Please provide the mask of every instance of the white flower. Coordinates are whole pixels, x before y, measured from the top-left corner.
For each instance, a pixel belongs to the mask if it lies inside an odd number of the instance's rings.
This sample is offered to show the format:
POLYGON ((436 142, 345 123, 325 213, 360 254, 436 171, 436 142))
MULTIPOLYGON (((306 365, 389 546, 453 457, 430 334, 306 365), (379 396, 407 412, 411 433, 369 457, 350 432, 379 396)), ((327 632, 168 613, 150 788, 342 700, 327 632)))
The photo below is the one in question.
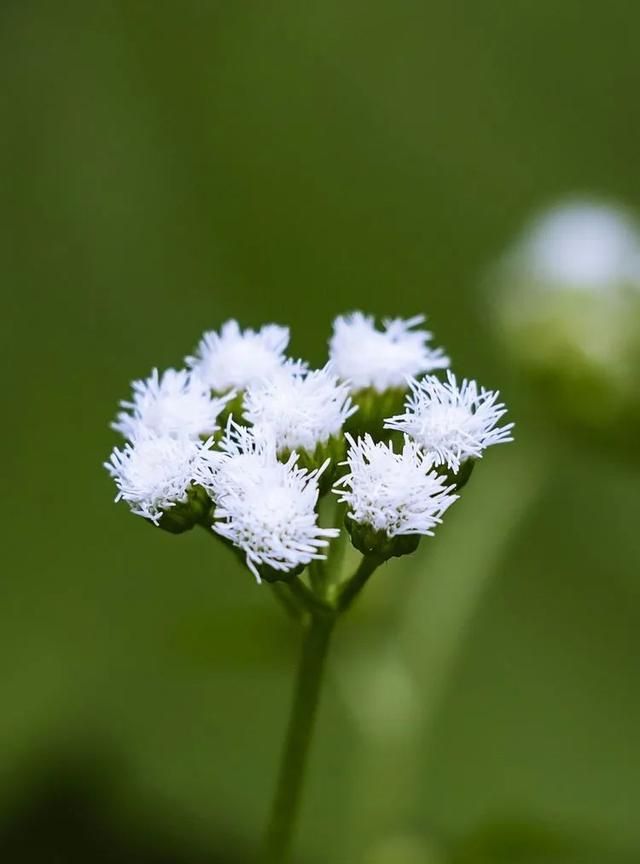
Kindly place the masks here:
POLYGON ((206 385, 216 392, 222 393, 234 388, 243 389, 252 383, 273 374, 285 361, 284 353, 289 341, 289 332, 288 328, 272 324, 263 326, 259 331, 248 329, 242 331, 235 320, 230 320, 223 325, 219 333, 214 331, 205 332, 197 348, 195 355, 186 358, 187 366, 195 370, 206 385))
POLYGON ((127 501, 133 513, 149 519, 157 524, 163 512, 178 503, 186 501, 188 489, 192 482, 198 466, 211 444, 211 438, 206 443, 186 436, 159 435, 140 429, 135 438, 121 449, 114 449, 105 467, 114 479, 118 489, 116 501, 123 500, 127 501))
POLYGON ((251 484, 259 484, 263 475, 277 460, 275 444, 272 436, 263 436, 257 437, 254 430, 238 424, 229 416, 224 434, 217 449, 207 450, 197 468, 196 479, 210 495, 213 500, 218 500, 231 491, 242 496, 251 484))
POLYGON ((424 322, 424 316, 418 316, 408 319, 384 319, 383 330, 376 329, 374 317, 355 312, 349 315, 336 317, 330 344, 330 358, 336 372, 341 379, 349 382, 352 392, 371 387, 380 393, 391 388, 405 388, 407 379, 434 370, 448 367, 450 362, 441 349, 429 347, 428 343, 433 336, 429 331, 412 329, 424 322))
POLYGON ((255 430, 241 426, 229 418, 219 449, 206 452, 196 471, 196 479, 208 492, 216 504, 213 529, 245 552, 248 567, 260 582, 259 567, 263 565, 285 572, 323 556, 318 550, 327 545, 327 538, 338 536, 338 529, 326 529, 318 527, 315 509, 318 498, 317 479, 327 466, 328 460, 320 469, 309 472, 296 466, 298 455, 293 453, 285 464, 277 460, 274 437, 270 434, 257 435, 255 430))
POLYGON ((406 436, 401 453, 394 452, 392 443, 376 442, 368 434, 356 441, 347 433, 346 437, 350 445, 345 464, 349 466, 349 473, 340 479, 334 491, 341 496, 339 500, 348 504, 350 517, 355 523, 368 525, 377 531, 383 531, 390 537, 413 534, 431 535, 445 511, 458 497, 452 494, 454 486, 445 486, 445 479, 434 471, 431 457, 406 436))
POLYGON ((541 285, 552 288, 563 287, 606 292, 626 284, 640 285, 640 236, 637 226, 622 208, 589 201, 572 201, 556 206, 539 217, 523 238, 520 252, 526 267, 541 285))
POLYGON ((493 444, 508 442, 513 440, 510 433, 514 424, 510 423, 502 427, 496 427, 497 422, 506 412, 505 406, 497 401, 500 393, 478 388, 477 382, 464 380, 458 388, 454 374, 447 372, 447 383, 440 382, 435 376, 428 376, 420 381, 412 381, 410 385, 411 391, 405 403, 405 413, 385 420, 385 428, 400 431, 409 435, 430 454, 435 465, 446 464, 451 470, 458 472, 461 463, 469 457, 480 458, 485 448, 493 444))
POLYGON ((285 450, 302 449, 312 453, 318 445, 339 434, 345 421, 358 409, 351 402, 348 385, 341 383, 328 364, 324 368, 307 372, 296 370, 287 375, 279 375, 249 386, 244 397, 244 417, 254 425, 255 434, 259 436, 272 435, 279 453, 285 450))
MULTIPOLYGON (((267 457, 259 473, 233 471, 232 477, 221 478, 219 474, 213 529, 244 552, 247 565, 259 582, 260 578, 259 567, 266 566, 278 571, 286 572, 325 556, 318 551, 329 543, 327 539, 338 536, 338 529, 318 527, 315 508, 318 498, 317 479, 327 463, 318 471, 308 471, 296 467, 297 454, 292 454, 286 464, 267 457)), ((230 455, 223 472, 246 454, 230 455)), ((268 449, 256 451, 268 453, 268 449)))
POLYGON ((147 380, 137 380, 132 383, 133 396, 131 401, 122 401, 120 406, 128 410, 119 413, 113 428, 122 433, 124 437, 131 438, 142 428, 159 435, 186 435, 191 437, 208 436, 218 429, 217 418, 233 393, 221 398, 212 398, 210 391, 197 376, 185 370, 168 369, 160 376, 156 368, 147 380))

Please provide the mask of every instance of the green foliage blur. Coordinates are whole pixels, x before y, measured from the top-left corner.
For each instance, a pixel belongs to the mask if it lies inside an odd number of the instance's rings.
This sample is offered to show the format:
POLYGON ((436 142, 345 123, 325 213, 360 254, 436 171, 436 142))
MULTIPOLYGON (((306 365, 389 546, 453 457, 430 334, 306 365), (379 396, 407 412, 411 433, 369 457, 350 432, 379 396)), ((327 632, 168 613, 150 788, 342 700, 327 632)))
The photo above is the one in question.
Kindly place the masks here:
POLYGON ((417 557, 385 566, 335 640, 300 827, 297 860, 346 864, 604 864, 640 860, 640 541, 640 467, 557 430, 498 347, 482 277, 533 210, 573 192, 594 193, 640 208, 639 5, 628 0, 513 0, 293 2, 3 0, 0 10, 0 267, 4 421, 0 619, 0 860, 15 862, 242 862, 251 860, 266 816, 287 710, 298 637, 268 592, 203 532, 169 537, 112 503, 114 488, 101 464, 116 440, 108 425, 132 378, 181 362, 203 332, 234 316, 247 326, 275 320, 293 327, 292 354, 322 363, 333 316, 355 308, 386 315, 428 314, 430 327, 455 360, 455 369, 501 391, 517 424, 517 443, 490 451, 434 539, 424 541, 417 557))

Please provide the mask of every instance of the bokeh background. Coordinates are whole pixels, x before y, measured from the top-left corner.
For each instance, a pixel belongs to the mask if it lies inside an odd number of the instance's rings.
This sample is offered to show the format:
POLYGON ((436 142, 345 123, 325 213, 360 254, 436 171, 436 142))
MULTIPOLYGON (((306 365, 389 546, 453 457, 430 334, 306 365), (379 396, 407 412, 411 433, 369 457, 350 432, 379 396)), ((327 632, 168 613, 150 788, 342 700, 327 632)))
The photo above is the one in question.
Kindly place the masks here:
POLYGON ((175 537, 153 530, 112 503, 113 487, 101 465, 116 439, 107 426, 131 379, 182 361, 202 332, 233 316, 250 326, 271 320, 292 325, 292 353, 322 363, 333 316, 351 308, 398 316, 423 312, 460 371, 501 390, 517 423, 517 443, 489 453, 441 529, 412 562, 387 566, 336 640, 311 765, 298 846, 299 861, 351 864, 602 864, 640 860, 640 619, 639 466, 560 432, 516 373, 495 335, 484 277, 532 211, 568 194, 592 193, 640 207, 639 5, 630 1, 562 0, 245 2, 193 0, 58 3, 4 0, 0 9, 1 196, 0 201, 4 439, 0 603, 0 858, 14 862, 243 862, 252 860, 266 813, 287 711, 297 637, 267 592, 201 532, 175 537))

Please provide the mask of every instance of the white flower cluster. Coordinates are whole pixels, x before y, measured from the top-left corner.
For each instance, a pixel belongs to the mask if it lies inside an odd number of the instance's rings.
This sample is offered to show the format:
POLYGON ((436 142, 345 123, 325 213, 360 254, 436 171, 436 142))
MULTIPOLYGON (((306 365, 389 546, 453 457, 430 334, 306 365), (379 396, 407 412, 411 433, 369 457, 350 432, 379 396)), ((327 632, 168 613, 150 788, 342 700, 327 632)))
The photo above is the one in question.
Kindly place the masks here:
POLYGON ((206 332, 194 355, 186 358, 187 369, 153 372, 147 380, 134 382, 132 400, 124 402, 113 426, 127 439, 123 449, 115 448, 106 466, 118 486, 117 498, 127 501, 132 511, 164 526, 161 518, 179 503, 188 509, 196 493, 209 503, 186 527, 200 521, 238 549, 256 578, 295 571, 324 555, 322 549, 339 534, 339 526, 321 527, 318 523, 319 478, 328 487, 340 468, 326 457, 343 449, 347 471, 336 479, 334 491, 347 506, 350 523, 364 525, 388 538, 431 533, 455 498, 455 480, 435 469, 444 464, 455 474, 465 460, 479 458, 486 446, 510 440, 511 425, 496 427, 505 410, 496 393, 479 389, 475 382, 463 381, 460 388, 451 372, 444 384, 427 372, 448 367, 449 361, 441 350, 428 347, 432 335, 419 328, 424 318, 390 319, 378 330, 372 317, 357 313, 336 319, 329 347, 329 364, 311 371, 305 362, 285 357, 290 331, 275 324, 244 332, 234 320, 224 324, 219 333, 206 332), (357 394, 365 388, 379 394, 391 389, 408 391, 404 414, 386 419, 378 442, 368 434, 358 438, 357 394), (398 453, 391 440, 396 430, 405 434, 398 453))
POLYGON ((150 519, 157 524, 163 512, 180 503, 186 502, 193 475, 208 446, 202 443, 201 438, 208 439, 218 428, 218 418, 232 392, 223 398, 214 398, 198 377, 184 370, 167 369, 161 377, 155 368, 148 379, 134 381, 132 400, 120 402, 123 409, 112 426, 128 440, 123 449, 115 448, 105 466, 114 479, 118 490, 116 500, 126 500, 134 513, 150 519))

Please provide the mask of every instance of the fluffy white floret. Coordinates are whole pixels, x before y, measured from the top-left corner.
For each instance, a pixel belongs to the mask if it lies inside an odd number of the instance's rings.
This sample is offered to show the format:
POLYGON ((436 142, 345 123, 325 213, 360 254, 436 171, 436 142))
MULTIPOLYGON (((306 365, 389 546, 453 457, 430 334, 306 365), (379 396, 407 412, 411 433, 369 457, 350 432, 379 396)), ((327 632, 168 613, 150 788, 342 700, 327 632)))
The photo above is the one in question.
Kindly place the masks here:
POLYGON ((112 427, 128 438, 134 437, 141 428, 159 435, 186 435, 191 437, 208 436, 218 429, 218 417, 233 392, 221 398, 213 398, 209 388, 203 384, 199 377, 186 370, 167 369, 161 376, 155 368, 147 380, 135 380, 132 385, 132 401, 122 401, 120 406, 126 410, 119 413, 112 427))
POLYGON ((392 443, 376 442, 368 434, 356 441, 347 433, 346 437, 350 445, 346 463, 350 472, 339 480, 334 490, 349 507, 348 516, 357 523, 371 526, 375 531, 383 531, 390 537, 413 534, 430 535, 445 511, 459 497, 452 494, 454 486, 447 486, 444 478, 435 472, 430 457, 413 441, 406 437, 401 452, 395 454, 392 443))
POLYGON ((384 319, 382 331, 376 328, 374 317, 356 312, 336 318, 329 345, 332 364, 338 376, 349 383, 352 391, 372 388, 379 392, 392 388, 404 388, 408 378, 449 366, 450 361, 441 349, 428 346, 433 334, 425 330, 415 328, 424 322, 424 316, 418 316, 408 319, 384 319))
POLYGON ((225 432, 217 448, 208 451, 197 467, 196 481, 205 488, 213 500, 218 500, 230 491, 242 496, 251 484, 260 484, 263 474, 270 469, 277 460, 275 443, 271 435, 256 436, 255 430, 240 425, 229 416, 226 426, 225 432))
POLYGON ((271 442, 254 441, 252 446, 246 437, 243 443, 245 449, 235 453, 227 452, 220 467, 214 473, 212 487, 215 491, 214 531, 231 542, 244 552, 247 566, 260 582, 259 567, 266 566, 278 571, 286 572, 325 556, 319 550, 328 545, 328 539, 338 535, 338 529, 318 527, 315 509, 319 495, 317 479, 327 463, 318 471, 307 471, 296 466, 298 455, 293 453, 286 464, 278 461, 271 442), (259 470, 253 470, 259 464, 259 470))
POLYGON ((498 402, 499 393, 479 388, 476 382, 464 379, 459 387, 454 374, 447 372, 447 382, 441 382, 434 376, 427 376, 423 380, 410 382, 410 392, 405 404, 405 413, 385 420, 385 428, 398 430, 409 435, 429 453, 435 465, 445 464, 452 470, 457 472, 462 462, 468 458, 480 458, 489 445, 512 441, 511 433, 513 422, 498 428, 497 423, 506 412, 505 406, 498 402))
POLYGON ((135 438, 121 449, 116 447, 105 466, 115 481, 118 491, 115 501, 126 500, 134 514, 143 516, 157 524, 163 512, 180 502, 186 501, 188 490, 201 463, 211 444, 211 438, 206 443, 186 436, 159 435, 140 429, 135 438))
POLYGON ((256 436, 272 436, 278 451, 301 449, 313 452, 316 446, 339 434, 345 422, 357 409, 351 402, 348 385, 340 382, 328 363, 324 368, 307 372, 294 369, 289 375, 278 375, 249 386, 244 397, 244 417, 253 424, 256 436))
POLYGON ((234 388, 242 390, 252 383, 275 373, 285 360, 285 353, 289 340, 289 329, 275 324, 265 325, 257 331, 250 329, 242 331, 235 320, 230 320, 223 325, 219 333, 214 331, 205 332, 196 350, 195 355, 186 358, 187 366, 195 370, 206 385, 216 392, 222 393, 234 388))

